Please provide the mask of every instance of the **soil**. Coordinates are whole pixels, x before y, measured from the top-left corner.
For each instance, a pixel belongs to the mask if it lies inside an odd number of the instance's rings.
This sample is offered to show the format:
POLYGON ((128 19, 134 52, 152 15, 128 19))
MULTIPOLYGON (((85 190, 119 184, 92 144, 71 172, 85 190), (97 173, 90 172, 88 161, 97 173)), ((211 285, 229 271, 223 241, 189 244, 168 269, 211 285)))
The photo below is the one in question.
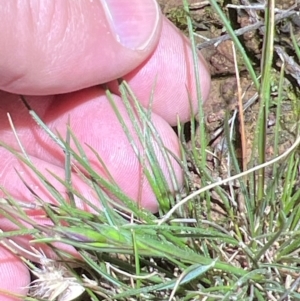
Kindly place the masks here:
MULTIPOLYGON (((209 65, 212 78, 212 86, 209 99, 204 105, 205 121, 209 143, 209 149, 214 155, 208 157, 208 166, 212 173, 213 178, 217 180, 228 176, 226 166, 227 149, 224 145, 224 122, 227 111, 231 117, 238 106, 238 88, 233 49, 231 40, 220 41, 220 37, 225 36, 225 31, 219 17, 213 10, 208 1, 189 0, 190 14, 192 18, 198 46, 209 65)), ((283 18, 276 23, 275 34, 275 41, 274 68, 272 72, 272 96, 269 116, 268 117, 266 147, 266 160, 272 159, 277 151, 282 154, 295 140, 297 126, 299 119, 299 107, 300 67, 291 39, 290 28, 293 30, 296 40, 300 40, 300 16, 295 14, 287 18, 283 18), (286 64, 283 94, 283 99, 280 116, 276 116, 279 74, 283 58, 286 64), (274 150, 274 142, 275 124, 278 119, 280 120, 280 140, 278 150, 274 150)), ((240 78, 241 96, 244 107, 245 145, 241 145, 237 136, 236 153, 242 153, 241 148, 244 148, 244 159, 241 158, 241 169, 249 167, 249 159, 251 155, 254 139, 257 135, 256 128, 259 109, 259 100, 257 92, 240 55, 236 52, 236 59, 240 78)), ((227 4, 242 5, 249 5, 248 0, 221 0, 220 4, 235 30, 263 21, 263 10, 227 8, 227 4)), ((254 30, 246 32, 239 37, 258 75, 260 69, 264 29, 263 24, 254 30)), ((164 14, 187 35, 186 14, 182 5, 182 0, 158 0, 164 14)), ((281 14, 294 9, 299 10, 299 5, 294 7, 295 1, 291 0, 276 0, 276 8, 282 11, 277 11, 277 18, 281 14)), ((198 175, 193 175, 193 180, 197 188, 200 181, 198 175)), ((263 7, 264 1, 251 1, 251 3, 263 7)), ((239 124, 239 114, 234 123, 239 124)))
MULTIPOLYGON (((215 136, 216 129, 220 128, 224 121, 226 111, 231 112, 237 108, 238 96, 232 43, 229 39, 216 45, 212 45, 201 49, 202 54, 207 60, 212 76, 212 86, 209 99, 204 105, 207 130, 213 140, 215 136)), ((300 66, 294 61, 290 69, 296 69, 293 74, 285 79, 285 85, 283 109, 282 116, 275 117, 273 109, 270 113, 268 125, 270 135, 275 122, 274 118, 281 118, 284 125, 281 129, 284 133, 282 134, 290 144, 294 140, 293 129, 288 129, 289 125, 292 127, 298 120, 297 107, 299 103, 295 103, 299 92, 299 85, 295 86, 295 82, 294 78, 298 75, 296 71, 300 70, 300 66)), ((223 27, 218 17, 213 11, 209 5, 208 1, 189 0, 190 8, 192 17, 196 25, 195 32, 203 37, 210 39, 219 37, 223 35, 223 27)), ((158 0, 162 10, 173 23, 186 33, 185 13, 182 4, 182 0, 158 0)), ((261 31, 257 30, 246 33, 240 37, 257 70, 259 69, 260 60, 262 48, 262 37, 261 31)), ((250 99, 256 95, 256 90, 239 55, 237 53, 237 61, 239 70, 240 82, 244 104, 249 103, 250 99)), ((285 19, 276 26, 277 35, 275 45, 282 48, 282 51, 287 55, 295 59, 295 53, 291 53, 291 47, 292 43, 289 39, 289 35, 285 35, 285 29, 287 22, 285 19)), ((245 112, 245 123, 249 141, 254 140, 251 137, 255 126, 258 112, 258 97, 257 97, 245 112)), ((255 13, 253 18, 253 12, 248 15, 249 11, 243 11, 238 13, 234 10, 236 14, 232 22, 236 24, 236 29, 241 28, 253 23, 253 19, 261 20, 260 14, 255 13)), ((296 35, 296 38, 300 38, 300 17, 296 16, 290 19, 296 35)), ((289 9, 293 4, 294 0, 276 0, 276 7, 282 9, 289 9)), ((279 78, 278 68, 281 64, 280 58, 275 55, 274 70, 274 82, 279 78)), ((276 108, 277 87, 272 87, 272 95, 274 98, 274 109, 276 108)), ((233 15, 224 5, 224 10, 229 16, 233 15)), ((197 38, 200 48, 203 40, 197 38)), ((233 1, 236 5, 240 5, 239 1, 233 1)), ((287 147, 283 147, 282 152, 287 147)))

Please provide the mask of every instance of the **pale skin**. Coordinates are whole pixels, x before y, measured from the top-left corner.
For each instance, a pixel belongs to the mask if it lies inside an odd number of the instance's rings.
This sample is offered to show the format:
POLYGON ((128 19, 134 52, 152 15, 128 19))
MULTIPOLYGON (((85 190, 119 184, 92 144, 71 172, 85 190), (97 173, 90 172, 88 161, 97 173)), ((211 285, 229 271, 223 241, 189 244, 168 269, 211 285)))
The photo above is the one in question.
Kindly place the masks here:
MULTIPOLYGON (((44 172, 46 168, 58 175, 64 176, 64 165, 62 153, 43 131, 36 126, 20 103, 18 94, 27 95, 28 102, 39 114, 51 129, 58 129, 61 133, 65 133, 67 120, 69 115, 73 130, 82 143, 89 144, 98 151, 113 175, 116 181, 128 196, 137 199, 139 180, 138 176, 139 164, 106 98, 105 92, 98 84, 110 82, 109 86, 115 95, 115 99, 124 117, 128 121, 114 80, 121 77, 125 78, 142 104, 146 107, 156 78, 152 119, 166 146, 176 155, 180 157, 178 140, 170 125, 175 125, 178 117, 182 122, 190 120, 189 93, 195 110, 197 101, 191 50, 188 40, 162 16, 155 1, 151 0, 63 1, 22 1, 12 0, 0 5, 0 107, 0 139, 18 150, 18 146, 7 119, 7 111, 11 115, 16 129, 24 147, 36 165, 44 172), (110 15, 122 22, 118 26, 111 22, 105 3, 117 3, 121 10, 110 9, 110 15)), ((20 182, 15 170, 24 172, 24 178, 33 185, 46 202, 55 202, 37 183, 35 178, 22 164, 6 151, 0 147, 0 185, 4 186, 14 197, 25 202, 32 202, 33 198, 20 182)), ((3 294, 1 289, 26 296, 30 280, 28 270, 18 257, 0 245, 0 300, 5 301, 20 300, 3 294)), ((154 194, 147 184, 143 188, 141 205, 154 213, 158 207, 154 194)), ((199 55, 202 97, 206 100, 209 92, 210 78, 203 58, 199 55)), ((93 202, 97 201, 89 188, 74 174, 74 184, 79 191, 93 202)), ((0 229, 8 231, 16 228, 7 220, 0 216, 0 229)), ((30 237, 23 237, 16 240, 23 248, 28 248, 30 237)), ((183 181, 182 171, 175 161, 173 163, 179 183, 183 181)), ((101 174, 101 169, 86 148, 88 155, 96 168, 101 174)), ((57 189, 64 193, 63 187, 53 182, 57 189)), ((78 207, 89 210, 78 200, 78 207)), ((161 168, 166 168, 161 157, 161 168)), ((34 217, 35 211, 29 213, 34 217)), ((47 220, 39 220, 41 224, 47 220)))

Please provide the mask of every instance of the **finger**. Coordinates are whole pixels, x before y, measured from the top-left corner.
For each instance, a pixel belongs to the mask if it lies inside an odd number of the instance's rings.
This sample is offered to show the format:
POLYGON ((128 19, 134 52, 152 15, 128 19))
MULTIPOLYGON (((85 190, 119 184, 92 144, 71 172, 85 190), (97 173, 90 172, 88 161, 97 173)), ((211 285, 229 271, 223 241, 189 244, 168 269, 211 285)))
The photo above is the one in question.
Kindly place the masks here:
POLYGON ((161 25, 161 18, 158 3, 154 0, 115 0, 87 1, 83 0, 73 1, 46 0, 41 2, 29 0, 25 1, 12 0, 3 2, 0 8, 0 45, 0 89, 20 94, 43 95, 69 92, 118 78, 132 70, 142 62, 153 50, 158 41, 161 25))
MULTIPOLYGON (((28 166, 28 165, 4 148, 0 148, 0 155, 2 159, 1 166, 1 186, 0 197, 5 198, 12 196, 25 210, 28 216, 33 216, 35 221, 39 223, 44 223, 46 219, 44 210, 39 209, 41 204, 37 200, 45 201, 56 206, 69 199, 66 186, 62 183, 66 178, 66 173, 62 162, 60 162, 61 166, 56 165, 29 155, 30 161, 33 167, 28 166), (35 170, 39 171, 36 174, 35 170)), ((92 187, 85 183, 76 173, 72 173, 72 187, 81 197, 74 194, 74 199, 77 207, 82 210, 93 212, 102 208, 100 201, 92 187), (93 204, 92 208, 89 204, 93 204)), ((1 222, 2 230, 5 225, 1 222)))
MULTIPOLYGON (((190 43, 186 37, 172 24, 166 19, 164 19, 161 37, 158 45, 153 54, 141 65, 124 77, 141 103, 147 108, 151 103, 153 111, 162 117, 172 125, 177 125, 177 115, 182 123, 189 121, 192 115, 190 105, 191 102, 194 114, 198 111, 197 88, 192 51, 190 43)), ((205 101, 208 97, 210 86, 210 77, 208 69, 202 55, 198 53, 198 63, 202 100, 205 101)), ((110 87, 114 93, 118 94, 118 87, 114 82, 110 87)))
MULTIPOLYGON (((66 125, 69 118, 72 130, 82 146, 93 168, 104 178, 108 180, 111 176, 113 180, 127 196, 139 202, 141 206, 154 212, 158 209, 157 198, 151 186, 143 174, 141 163, 137 157, 136 150, 144 157, 142 158, 149 166, 143 145, 138 138, 133 125, 120 98, 115 96, 115 102, 119 113, 134 140, 130 142, 119 120, 114 112, 113 108, 100 88, 95 87, 70 94, 44 99, 42 107, 40 98, 29 98, 28 101, 53 131, 57 131, 66 138, 66 125), (91 148, 97 152, 104 163, 102 164, 91 148), (132 148, 134 142, 136 148, 132 148)), ((40 160, 42 170, 50 169, 56 174, 63 174, 64 166, 64 153, 49 137, 46 133, 31 120, 17 97, 10 94, 7 94, 1 98, 2 110, 0 117, 2 127, 0 135, 4 141, 12 145, 16 149, 20 149, 10 130, 5 112, 10 112, 17 132, 26 151, 33 157, 40 160), (43 161, 53 165, 43 167, 43 161), (61 173, 55 168, 61 168, 61 173)), ((173 182, 166 160, 155 138, 151 136, 149 140, 153 147, 159 164, 167 181, 170 193, 177 191, 182 184, 183 180, 181 167, 170 153, 168 156, 178 183, 177 187, 173 182)), ((180 158, 180 151, 178 139, 173 129, 161 118, 153 113, 152 121, 164 145, 175 157, 180 158)), ((11 158, 7 153, 2 155, 2 172, 0 176, 0 182, 5 183, 5 187, 11 184, 12 193, 16 193, 16 176, 13 169, 14 165, 10 162, 11 158)), ((42 193, 42 189, 29 178, 28 181, 38 193, 42 193)), ((24 175, 29 175, 19 166, 24 175)), ((30 195, 23 195, 23 198, 28 199, 30 195)), ((17 197, 22 199, 22 194, 17 197)))
POLYGON ((0 245, 0 273, 1 277, 0 288, 0 301, 14 301, 21 300, 20 296, 26 297, 28 290, 27 286, 28 286, 30 281, 30 277, 29 272, 27 268, 22 262, 22 261, 5 248, 0 245), (13 294, 19 295, 19 297, 14 297, 13 294))

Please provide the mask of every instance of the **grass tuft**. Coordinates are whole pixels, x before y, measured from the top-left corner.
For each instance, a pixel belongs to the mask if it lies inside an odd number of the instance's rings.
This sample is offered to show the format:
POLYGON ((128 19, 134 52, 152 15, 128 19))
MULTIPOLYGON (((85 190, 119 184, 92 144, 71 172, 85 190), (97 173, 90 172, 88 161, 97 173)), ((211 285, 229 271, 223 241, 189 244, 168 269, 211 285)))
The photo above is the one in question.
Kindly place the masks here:
MULTIPOLYGON (((188 3, 184 1, 186 23, 192 44, 199 109, 198 120, 192 119, 189 140, 185 136, 184 125, 178 123, 177 130, 181 145, 182 157, 180 162, 185 176, 185 187, 179 187, 171 162, 174 156, 164 145, 151 120, 152 98, 148 109, 142 108, 126 81, 119 81, 119 89, 134 130, 133 134, 123 119, 108 89, 106 95, 140 163, 143 177, 150 183, 160 206, 160 212, 156 215, 143 209, 134 201, 124 194, 113 178, 99 154, 94 149, 90 148, 108 176, 104 179, 92 167, 82 145, 73 132, 69 122, 66 138, 51 131, 22 97, 32 117, 56 143, 65 154, 65 177, 61 178, 49 171, 47 177, 37 169, 21 145, 22 153, 17 152, 4 142, 0 144, 32 170, 44 187, 56 201, 57 205, 48 204, 36 194, 36 203, 29 204, 14 199, 4 187, 0 187, 5 196, 0 202, 0 214, 15 224, 18 230, 0 233, 0 242, 19 256, 31 270, 34 277, 27 300, 58 300, 62 301, 79 300, 209 300, 300 300, 298 289, 300 276, 299 259, 300 232, 299 183, 299 114, 297 98, 287 89, 286 60, 277 71, 273 55, 275 26, 274 1, 267 1, 265 27, 266 34, 262 36, 264 46, 260 66, 254 64, 241 42, 236 36, 224 8, 217 1, 211 0, 210 4, 217 14, 230 35, 259 96, 256 131, 250 146, 244 141, 241 147, 252 149, 251 157, 240 160, 237 145, 240 129, 247 134, 247 125, 239 126, 238 121, 243 121, 242 106, 226 114, 221 135, 223 143, 222 158, 226 159, 227 174, 225 178, 216 179, 208 162, 210 154, 215 161, 220 160, 209 141, 205 124, 205 112, 202 104, 194 30, 188 3), (291 129, 293 140, 282 149, 281 144, 283 130, 282 117, 286 102, 293 103, 295 121, 291 129), (58 257, 54 260, 49 258, 47 253, 33 248, 26 250, 12 240, 16 237, 31 234, 33 243, 45 243, 58 257), (94 191, 102 208, 93 204, 73 186, 71 169, 94 191), (40 209, 48 217, 53 225, 40 225, 26 214, 27 209, 40 209), (154 148, 153 141, 157 144, 168 168, 167 176, 162 171, 154 148), (272 144, 269 146, 268 120, 270 112, 276 115, 272 144), (59 249, 57 243, 73 246, 79 254, 68 254, 59 249), (67 192, 68 200, 51 183, 50 179, 54 179, 63 185, 67 192), (75 207, 75 203, 79 199, 92 209, 89 213, 75 207), (272 145, 273 155, 266 157, 267 149, 272 145), (170 193, 167 177, 171 182, 175 195, 170 193), (196 126, 200 126, 200 141, 196 134, 196 126), (21 221, 31 225, 29 230, 21 221), (115 198, 123 202, 116 205, 115 198)), ((290 28, 290 34, 299 60, 299 50, 294 32, 290 28)), ((19 174, 26 188, 31 188, 19 174)), ((245 115, 250 107, 243 109, 245 115)), ((300 87, 292 86, 295 92, 300 87)))

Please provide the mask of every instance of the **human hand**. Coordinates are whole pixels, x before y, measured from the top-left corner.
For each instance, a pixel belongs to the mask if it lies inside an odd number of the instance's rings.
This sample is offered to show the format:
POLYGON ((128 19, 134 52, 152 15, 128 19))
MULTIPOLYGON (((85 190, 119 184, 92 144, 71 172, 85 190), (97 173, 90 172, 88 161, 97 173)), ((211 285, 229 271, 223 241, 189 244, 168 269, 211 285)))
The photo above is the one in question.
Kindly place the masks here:
MULTIPOLYGON (((156 2, 150 0, 106 1, 45 1, 41 2, 29 1, 8 1, 0 6, 0 44, 0 89, 7 92, 0 92, 0 118, 1 122, 0 139, 18 150, 18 146, 8 123, 6 113, 10 113, 19 137, 27 152, 37 167, 47 175, 46 168, 63 178, 64 174, 64 160, 62 152, 31 119, 19 99, 18 94, 30 95, 25 98, 52 130, 56 129, 64 136, 69 115, 71 127, 81 144, 87 144, 97 150, 118 184, 129 197, 137 199, 139 187, 139 163, 102 89, 97 84, 109 82, 125 121, 129 123, 116 86, 113 80, 122 77, 127 81, 142 104, 147 107, 154 86, 153 113, 152 120, 167 147, 180 158, 178 139, 170 126, 176 124, 178 115, 182 122, 190 119, 189 94, 193 102, 194 112, 197 108, 193 64, 189 42, 167 20, 160 15, 156 2), (109 20, 104 3, 115 3, 119 10, 110 10, 113 17, 122 24, 114 25, 109 20), (114 32, 113 28, 117 28, 118 35, 114 32)), ((32 184, 32 189, 45 200, 55 203, 49 194, 41 189, 34 175, 4 149, 0 149, 1 163, 0 185, 18 200, 34 202, 33 196, 22 184, 15 171, 26 172, 23 174, 25 181, 32 184)), ((19 259, 3 247, 0 247, 0 273, 2 277, 1 289, 26 296, 27 291, 26 286, 30 281, 28 270, 19 259)), ((141 206, 155 212, 158 206, 154 194, 148 185, 143 185, 142 198, 141 206)), ((209 92, 210 78, 202 58, 199 56, 202 96, 205 101, 209 92)), ((72 182, 78 190, 96 204, 97 200, 89 188, 74 173, 72 182)), ((7 219, 0 218, 1 230, 8 231, 16 228, 7 219)), ((101 167, 87 147, 88 156, 98 172, 103 174, 101 167)), ((182 173, 179 165, 173 161, 178 181, 182 183, 182 173)), ((22 237, 17 242, 25 247, 28 243, 29 237, 22 237)), ((64 194, 64 188, 56 182, 55 187, 64 194)), ((10 297, 0 294, 2 300, 16 300, 10 297)), ((162 158, 158 154, 162 168, 166 171, 162 158)), ((78 206, 85 209, 84 204, 78 200, 78 206)))

